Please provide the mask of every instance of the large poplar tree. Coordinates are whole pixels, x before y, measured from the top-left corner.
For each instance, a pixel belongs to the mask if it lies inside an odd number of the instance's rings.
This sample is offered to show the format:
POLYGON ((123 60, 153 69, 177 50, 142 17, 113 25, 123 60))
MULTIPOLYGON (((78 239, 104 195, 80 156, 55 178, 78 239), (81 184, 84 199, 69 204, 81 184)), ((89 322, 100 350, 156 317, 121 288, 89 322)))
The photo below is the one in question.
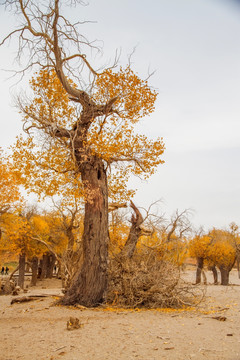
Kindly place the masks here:
MULTIPOLYGON (((22 71, 23 75, 26 69, 35 68, 37 73, 30 82, 34 97, 26 103, 19 97, 19 104, 24 118, 24 128, 29 137, 28 142, 29 149, 34 153, 34 147, 38 145, 37 157, 36 152, 32 158, 37 158, 36 165, 42 171, 30 175, 38 178, 37 185, 44 184, 40 176, 47 173, 53 177, 59 174, 68 174, 70 182, 73 177, 81 183, 80 187, 76 186, 85 200, 84 230, 82 239, 83 245, 83 261, 72 285, 63 298, 64 305, 78 303, 88 306, 95 306, 103 301, 107 285, 108 241, 108 175, 110 170, 119 188, 118 173, 125 177, 132 173, 146 178, 154 172, 158 164, 162 163, 160 156, 165 149, 161 138, 153 142, 143 135, 139 135, 134 132, 134 125, 143 117, 148 115, 153 111, 157 93, 148 86, 147 81, 140 79, 128 65, 125 69, 116 67, 105 69, 100 72, 95 71, 86 54, 89 48, 93 50, 92 44, 80 33, 81 23, 73 23, 64 16, 64 7, 69 1, 51 0, 42 1, 30 0, 5 0, 4 5, 15 13, 20 26, 5 37, 2 43, 14 36, 18 36, 19 46, 18 53, 19 59, 28 59, 22 71)), ((22 148, 19 152, 19 159, 27 160, 22 148)), ((72 0, 71 5, 82 4, 79 0, 72 0)), ((28 171, 28 166, 19 165, 22 169, 28 171)))

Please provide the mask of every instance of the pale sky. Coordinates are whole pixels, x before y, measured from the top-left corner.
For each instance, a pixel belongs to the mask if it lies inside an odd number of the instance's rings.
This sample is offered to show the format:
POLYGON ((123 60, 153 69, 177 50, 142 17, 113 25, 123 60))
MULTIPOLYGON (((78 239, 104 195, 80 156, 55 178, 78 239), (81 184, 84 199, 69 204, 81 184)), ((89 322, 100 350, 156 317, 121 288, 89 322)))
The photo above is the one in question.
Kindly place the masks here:
MULTIPOLYGON (((143 77, 155 70, 150 82, 159 92, 155 114, 143 120, 139 126, 139 130, 151 137, 163 136, 166 146, 164 158, 165 164, 160 166, 156 174, 147 182, 142 182, 137 179, 132 179, 131 184, 139 189, 134 200, 138 206, 147 207, 150 203, 163 198, 162 211, 170 216, 177 208, 181 211, 189 207, 195 210, 192 220, 196 227, 203 225, 206 230, 212 227, 227 227, 233 220, 240 226, 240 167, 238 163, 240 156, 240 0, 128 0, 89 0, 89 6, 85 7, 78 6, 75 12, 77 20, 92 20, 97 22, 83 26, 83 33, 90 39, 102 39, 104 46, 104 54, 101 60, 114 58, 115 50, 121 48, 121 63, 126 63, 127 57, 136 45, 136 50, 132 60, 134 69, 143 77)), ((16 135, 21 132, 21 122, 16 110, 11 105, 11 93, 17 93, 20 86, 24 88, 24 83, 11 88, 12 81, 6 81, 8 74, 0 71, 1 121, 0 144, 5 149, 13 143, 16 135)), ((9 47, 0 48, 1 68, 12 68, 15 48, 13 44, 9 47)), ((12 18, 1 9, 0 33, 4 35, 11 26, 12 18)))

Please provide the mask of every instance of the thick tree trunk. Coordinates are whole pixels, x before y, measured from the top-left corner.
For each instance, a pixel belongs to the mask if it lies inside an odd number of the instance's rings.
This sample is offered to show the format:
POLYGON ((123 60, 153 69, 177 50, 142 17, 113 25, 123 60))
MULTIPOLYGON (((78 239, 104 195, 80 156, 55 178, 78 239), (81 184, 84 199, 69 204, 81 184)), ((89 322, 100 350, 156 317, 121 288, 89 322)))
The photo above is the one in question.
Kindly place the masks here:
POLYGON ((42 269, 43 260, 41 258, 39 261, 38 272, 38 276, 37 274, 38 279, 41 279, 42 269))
POLYGON ((136 224, 132 224, 127 240, 120 254, 121 256, 125 256, 128 258, 132 258, 133 255, 135 251, 136 247, 137 244, 141 234, 141 230, 136 224))
POLYGON ((14 271, 10 274, 9 279, 10 280, 12 280, 14 274, 18 271, 19 271, 19 264, 14 271))
POLYGON ((225 285, 225 286, 229 284, 229 275, 230 271, 227 269, 223 267, 218 268, 220 269, 221 277, 221 285, 225 285))
POLYGON ((66 276, 65 265, 64 267, 61 263, 60 270, 60 279, 61 277, 62 288, 65 289, 67 288, 67 281, 66 276))
POLYGON ((30 272, 30 269, 31 267, 28 261, 27 260, 25 268, 25 272, 28 273, 30 272))
POLYGON ((238 276, 240 280, 240 259, 237 259, 237 266, 238 276))
POLYGON ((240 244, 236 244, 236 262, 238 274, 239 280, 240 278, 240 244))
POLYGON ((203 266, 203 260, 205 259, 201 258, 197 258, 197 263, 196 278, 196 284, 200 284, 201 282, 201 277, 203 266))
POLYGON ((204 270, 202 270, 202 274, 203 282, 204 285, 207 285, 207 278, 204 270))
POLYGON ((135 215, 132 215, 131 222, 131 226, 129 234, 126 242, 120 254, 120 256, 125 256, 123 257, 131 258, 133 255, 137 244, 140 237, 142 233, 140 226, 143 222, 143 218, 140 212, 131 200, 131 206, 135 213, 135 215))
POLYGON ((83 246, 83 262, 81 268, 77 273, 63 299, 62 303, 67 305, 79 303, 85 306, 98 306, 104 299, 104 294, 107 288, 107 272, 108 250, 109 235, 108 234, 108 193, 106 172, 102 159, 93 158, 86 164, 81 164, 81 174, 83 183, 85 187, 86 197, 85 206, 84 229, 82 240, 83 246))
POLYGON ((37 282, 38 270, 38 259, 35 255, 32 259, 32 273, 31 284, 32 286, 36 286, 37 282))
POLYGON ((56 260, 56 256, 53 254, 48 254, 47 262, 46 277, 47 278, 52 278, 53 276, 53 271, 56 260))
POLYGON ((18 286, 20 286, 23 290, 24 286, 24 282, 25 268, 25 254, 20 254, 19 257, 19 269, 18 286))
POLYGON ((69 226, 66 230, 66 235, 68 239, 67 250, 69 251, 73 251, 74 242, 75 240, 73 231, 73 227, 71 226, 69 226))
POLYGON ((48 255, 46 254, 44 254, 42 260, 41 276, 40 277, 41 279, 45 279, 46 278, 47 270, 48 255))
POLYGON ((214 283, 214 285, 217 285, 218 283, 218 275, 217 271, 216 266, 210 266, 209 265, 208 270, 212 271, 213 275, 214 283))

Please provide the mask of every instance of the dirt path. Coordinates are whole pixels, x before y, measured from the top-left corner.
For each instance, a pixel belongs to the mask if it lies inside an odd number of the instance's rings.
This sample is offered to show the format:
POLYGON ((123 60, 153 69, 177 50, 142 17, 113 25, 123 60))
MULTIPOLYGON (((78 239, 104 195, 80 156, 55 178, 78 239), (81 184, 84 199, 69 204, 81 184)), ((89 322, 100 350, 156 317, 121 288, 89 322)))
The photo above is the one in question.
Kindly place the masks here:
MULTIPOLYGON (((50 297, 27 303, 9 305, 13 296, 0 296, 0 325, 1 329, 0 350, 0 360, 51 360, 126 360, 130 359, 153 360, 184 360, 191 359, 200 360, 204 359, 227 360, 240 360, 240 283, 235 272, 230 279, 235 285, 227 287, 208 285, 206 300, 201 309, 181 312, 171 311, 115 311, 99 309, 85 310, 56 306, 52 306, 55 299, 50 297), (80 329, 68 331, 66 325, 70 316, 79 318, 82 325, 80 329), (217 316, 226 317, 226 321, 221 321, 212 318, 217 316)), ((60 283, 45 281, 38 287, 31 290, 29 294, 48 292, 52 294, 59 292, 60 283)), ((190 272, 185 275, 190 278, 194 275, 190 272)))

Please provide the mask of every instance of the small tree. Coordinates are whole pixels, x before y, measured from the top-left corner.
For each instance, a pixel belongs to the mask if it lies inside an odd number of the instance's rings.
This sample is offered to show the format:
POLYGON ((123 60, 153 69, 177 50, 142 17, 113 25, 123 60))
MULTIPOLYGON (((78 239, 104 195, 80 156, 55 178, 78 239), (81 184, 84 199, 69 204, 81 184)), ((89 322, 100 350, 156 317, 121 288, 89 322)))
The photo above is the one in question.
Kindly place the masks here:
POLYGON ((9 214, 5 216, 5 230, 6 234, 7 246, 8 251, 12 252, 19 255, 19 272, 18 285, 23 288, 24 286, 24 279, 26 259, 31 259, 36 256, 38 256, 44 252, 44 248, 38 244, 34 241, 34 235, 33 228, 31 223, 31 219, 27 218, 22 214, 9 214))
POLYGON ((240 236, 239 227, 235 222, 231 222, 229 226, 230 227, 230 231, 232 239, 232 241, 236 250, 236 259, 238 274, 239 279, 240 277, 240 236))
POLYGON ((68 287, 78 268, 78 264, 80 263, 82 253, 81 248, 81 236, 83 231, 82 216, 77 203, 73 204, 71 206, 65 207, 63 203, 55 204, 55 211, 45 214, 45 221, 48 223, 49 231, 47 239, 42 238, 41 236, 37 235, 36 239, 45 244, 48 248, 55 256, 58 261, 58 267, 61 272, 61 276, 64 288, 68 287))
POLYGON ((221 285, 229 285, 229 274, 233 267, 236 259, 236 249, 233 242, 233 239, 230 232, 225 230, 214 229, 209 233, 213 240, 212 244, 209 249, 208 253, 208 257, 211 263, 215 264, 219 268, 221 275, 221 285))
POLYGON ((200 284, 201 282, 201 277, 204 265, 204 261, 206 261, 208 254, 209 248, 212 242, 212 238, 210 236, 201 234, 202 235, 196 235, 189 243, 189 255, 192 257, 196 258, 197 262, 196 279, 196 284, 200 284))
POLYGON ((196 257, 197 261, 196 283, 201 283, 201 275, 203 268, 204 262, 207 264, 209 269, 213 271, 214 279, 214 283, 217 284, 217 276, 216 265, 219 269, 221 274, 221 285, 228 285, 229 281, 229 274, 233 267, 236 259, 236 248, 231 234, 229 231, 217 229, 213 228, 207 235, 196 236, 193 240, 190 241, 189 248, 189 252, 191 257, 196 257))

